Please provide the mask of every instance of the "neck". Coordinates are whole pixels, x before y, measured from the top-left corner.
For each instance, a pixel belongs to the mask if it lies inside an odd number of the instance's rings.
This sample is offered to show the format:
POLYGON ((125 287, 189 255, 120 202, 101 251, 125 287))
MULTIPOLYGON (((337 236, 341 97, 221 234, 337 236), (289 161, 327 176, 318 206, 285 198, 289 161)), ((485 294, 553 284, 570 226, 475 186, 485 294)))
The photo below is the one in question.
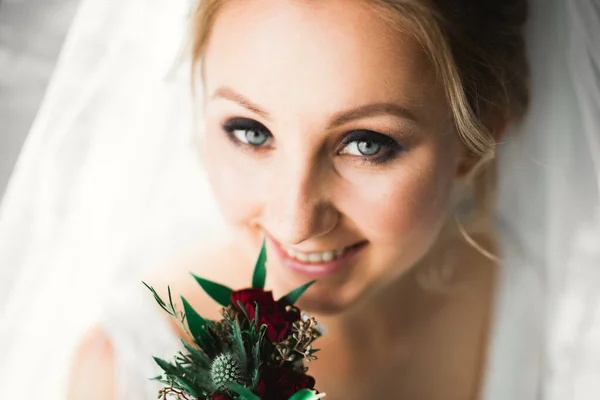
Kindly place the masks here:
MULTIPOLYGON (((386 282, 386 286, 375 288, 353 307, 341 314, 333 316, 314 316, 328 327, 330 333, 335 339, 353 345, 366 342, 391 344, 404 341, 421 326, 433 317, 440 308, 452 301, 463 291, 468 289, 468 283, 478 272, 471 261, 474 256, 480 263, 485 261, 485 257, 481 255, 481 251, 469 244, 456 226, 456 221, 452 218, 443 228, 437 241, 425 257, 392 283, 386 282)), ((476 243, 491 253, 495 253, 492 230, 480 228, 476 231, 468 231, 476 243)))

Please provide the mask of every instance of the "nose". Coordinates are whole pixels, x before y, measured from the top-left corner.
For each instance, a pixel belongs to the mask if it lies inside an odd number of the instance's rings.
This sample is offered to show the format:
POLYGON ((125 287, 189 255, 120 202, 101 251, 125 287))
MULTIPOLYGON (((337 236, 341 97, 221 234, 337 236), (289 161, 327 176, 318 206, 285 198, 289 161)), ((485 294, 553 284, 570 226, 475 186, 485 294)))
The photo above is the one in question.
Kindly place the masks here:
POLYGON ((326 169, 314 163, 300 162, 294 167, 291 161, 287 159, 288 168, 281 168, 274 175, 275 179, 271 183, 268 196, 266 215, 266 227, 275 238, 285 244, 296 245, 304 242, 309 239, 324 236, 333 230, 339 222, 340 214, 333 204, 332 182, 326 169))

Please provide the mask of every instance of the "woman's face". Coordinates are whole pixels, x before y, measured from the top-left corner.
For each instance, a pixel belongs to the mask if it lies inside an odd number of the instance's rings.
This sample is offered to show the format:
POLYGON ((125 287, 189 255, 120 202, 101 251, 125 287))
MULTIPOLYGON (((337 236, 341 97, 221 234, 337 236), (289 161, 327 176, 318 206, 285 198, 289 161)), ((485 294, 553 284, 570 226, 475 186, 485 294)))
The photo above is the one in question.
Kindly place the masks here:
POLYGON ((464 149, 453 129, 443 89, 417 43, 403 35, 361 1, 333 0, 311 2, 255 0, 228 3, 219 13, 205 57, 204 72, 206 132, 205 147, 206 165, 214 191, 226 219, 240 235, 240 244, 251 246, 253 258, 257 256, 264 235, 268 241, 268 284, 280 295, 314 278, 319 280, 304 296, 301 305, 315 312, 335 313, 343 311, 360 299, 390 284, 419 260, 433 245, 447 216, 450 194, 464 149))

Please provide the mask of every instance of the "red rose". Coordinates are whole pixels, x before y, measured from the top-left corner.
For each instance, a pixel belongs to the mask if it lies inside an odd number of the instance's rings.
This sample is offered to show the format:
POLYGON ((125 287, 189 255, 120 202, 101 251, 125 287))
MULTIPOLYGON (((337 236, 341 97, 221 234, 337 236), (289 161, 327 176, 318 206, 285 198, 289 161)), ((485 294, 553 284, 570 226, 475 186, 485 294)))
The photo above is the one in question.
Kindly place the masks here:
POLYGON ((220 393, 217 393, 210 395, 209 398, 211 400, 233 400, 231 397, 226 394, 220 393))
POLYGON ((261 370, 261 377, 257 389, 257 393, 259 397, 264 400, 287 400, 297 392, 303 389, 309 389, 314 390, 315 381, 313 377, 302 373, 296 372, 288 368, 277 368, 266 366, 261 370))
POLYGON ((286 308, 289 304, 283 301, 275 301, 271 291, 264 291, 260 289, 247 289, 239 291, 233 292, 230 298, 235 307, 240 308, 238 302, 240 302, 251 319, 254 319, 256 314, 256 303, 258 306, 258 322, 260 327, 263 324, 267 326, 267 336, 270 342, 274 342, 283 340, 287 334, 292 323, 301 317, 296 310, 286 311, 286 308))

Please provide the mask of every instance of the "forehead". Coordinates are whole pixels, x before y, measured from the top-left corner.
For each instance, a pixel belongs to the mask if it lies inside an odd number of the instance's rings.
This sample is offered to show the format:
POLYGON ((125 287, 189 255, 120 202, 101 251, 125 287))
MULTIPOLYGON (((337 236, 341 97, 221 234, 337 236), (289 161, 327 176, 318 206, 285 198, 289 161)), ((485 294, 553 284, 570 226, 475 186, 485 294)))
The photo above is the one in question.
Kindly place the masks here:
POLYGON ((204 59, 205 77, 205 89, 209 97, 221 86, 230 87, 260 104, 271 105, 292 105, 297 109, 304 107, 308 109, 318 104, 323 112, 328 108, 333 112, 342 107, 358 106, 371 102, 398 102, 412 107, 417 111, 431 99, 433 93, 439 94, 439 88, 430 64, 419 46, 414 40, 376 12, 363 0, 317 0, 313 1, 269 0, 230 1, 219 12, 204 59))

